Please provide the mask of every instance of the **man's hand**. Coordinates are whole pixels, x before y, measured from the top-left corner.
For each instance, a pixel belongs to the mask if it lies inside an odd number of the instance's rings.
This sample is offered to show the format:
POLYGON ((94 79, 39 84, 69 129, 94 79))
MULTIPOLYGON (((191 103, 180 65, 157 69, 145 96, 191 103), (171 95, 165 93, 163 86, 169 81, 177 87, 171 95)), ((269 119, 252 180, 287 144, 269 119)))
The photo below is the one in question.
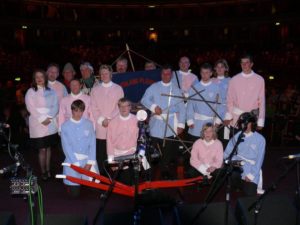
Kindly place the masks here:
POLYGON ((86 164, 84 167, 84 169, 90 171, 90 170, 92 166, 91 164, 86 164))
POLYGON ((224 120, 224 124, 225 126, 229 126, 232 120, 224 120))
POLYGON ((155 111, 156 116, 157 115, 161 115, 162 113, 162 109, 158 106, 156 106, 154 111, 155 111))
POLYGON ((194 124, 192 124, 187 126, 192 129, 194 128, 194 124))
POLYGON ((257 125, 256 130, 261 131, 263 128, 264 127, 258 126, 257 125))
POLYGON ((179 127, 177 129, 177 133, 179 136, 182 132, 183 134, 184 129, 179 127))
POLYGON ((211 173, 215 171, 216 169, 216 167, 209 167, 207 170, 207 172, 211 173))
POLYGON ((110 121, 109 119, 104 119, 102 123, 103 128, 104 127, 108 127, 108 125, 110 121))
POLYGON ((246 182, 251 182, 253 181, 246 176, 245 179, 246 182))
POLYGON ((51 120, 52 119, 48 118, 41 123, 45 126, 46 126, 50 124, 51 122, 51 120))

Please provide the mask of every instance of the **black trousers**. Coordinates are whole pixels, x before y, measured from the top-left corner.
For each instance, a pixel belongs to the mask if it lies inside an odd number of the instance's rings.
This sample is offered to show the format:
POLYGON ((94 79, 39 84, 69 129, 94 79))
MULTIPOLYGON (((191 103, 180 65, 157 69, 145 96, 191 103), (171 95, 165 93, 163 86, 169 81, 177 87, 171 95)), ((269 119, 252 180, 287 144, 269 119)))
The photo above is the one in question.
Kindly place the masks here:
POLYGON ((242 179, 241 175, 241 171, 238 169, 234 169, 230 177, 231 186, 232 190, 238 190, 236 189, 242 190, 245 196, 256 196, 257 194, 257 184, 256 184, 252 182, 248 182, 242 179))
MULTIPOLYGON (((164 174, 165 172, 166 176, 169 176, 170 175, 174 177, 175 175, 174 170, 175 166, 177 163, 179 148, 179 146, 177 142, 176 141, 168 140, 165 141, 165 145, 163 148, 163 139, 152 137, 152 143, 156 148, 160 149, 162 155, 158 165, 161 173, 164 174)), ((168 137, 171 138, 173 137, 168 137)))
POLYGON ((106 141, 107 140, 100 139, 96 139, 96 158, 98 165, 100 173, 100 174, 105 175, 105 171, 104 168, 105 164, 104 164, 107 159, 106 141))
MULTIPOLYGON (((133 180, 134 182, 134 172, 132 166, 128 167, 130 168, 122 169, 120 170, 118 175, 116 179, 118 181, 127 185, 132 185, 134 184, 133 180)), ((112 172, 115 173, 116 173, 116 171, 112 172)))

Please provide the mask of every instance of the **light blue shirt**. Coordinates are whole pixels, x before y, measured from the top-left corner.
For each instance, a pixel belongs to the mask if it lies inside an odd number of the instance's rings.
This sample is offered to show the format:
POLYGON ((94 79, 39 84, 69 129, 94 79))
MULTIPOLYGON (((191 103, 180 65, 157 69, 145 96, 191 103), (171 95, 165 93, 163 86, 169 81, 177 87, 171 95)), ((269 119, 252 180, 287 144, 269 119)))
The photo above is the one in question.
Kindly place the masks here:
MULTIPOLYGON (((189 128, 189 129, 188 133, 194 136, 200 137, 200 133, 204 124, 211 122, 211 124, 216 116, 216 115, 206 103, 201 101, 188 100, 187 107, 187 124, 189 125, 194 124, 194 128, 189 128)), ((205 100, 215 102, 217 98, 217 95, 220 96, 220 93, 219 86, 211 81, 207 83, 204 83, 200 81, 194 86, 197 91, 202 95, 205 100), (200 91, 205 90, 202 92, 200 91)), ((195 94, 196 92, 192 89, 190 89, 189 94, 189 96, 195 95, 191 98, 202 100, 198 94, 196 96, 195 94)), ((217 104, 209 103, 215 111, 219 114, 219 110, 220 110, 217 104)))
MULTIPOLYGON (((65 155, 65 163, 74 164, 78 166, 83 167, 87 164, 96 165, 96 140, 94 128, 92 123, 89 119, 82 118, 79 122, 71 119, 63 123, 61 130, 61 136, 63 151, 65 155)), ((67 175, 79 178, 83 176, 68 167, 64 167, 64 174, 67 175)), ((64 183, 70 185, 77 185, 69 181, 65 180, 64 179, 64 183)))
MULTIPOLYGON (((168 123, 176 133, 177 132, 176 123, 178 127, 184 128, 185 124, 186 114, 185 106, 183 100, 183 99, 165 96, 160 95, 163 94, 182 96, 180 89, 171 82, 166 84, 160 81, 151 85, 146 91, 144 95, 141 100, 142 104, 153 113, 151 116, 149 123, 150 133, 151 137, 164 138, 164 135, 166 124, 161 117, 166 118, 168 111, 168 106, 170 106, 169 111, 169 116, 168 123), (161 116, 154 115, 154 110, 156 106, 159 106, 163 111, 161 116)), ((170 137, 175 135, 168 126, 166 134, 166 137, 170 137)))
MULTIPOLYGON (((242 179, 245 179, 246 176, 255 183, 258 184, 260 176, 260 172, 264 158, 265 152, 265 143, 266 145, 265 139, 262 135, 257 132, 245 134, 244 141, 239 144, 238 147, 237 154, 233 156, 232 160, 242 160, 245 164, 241 167, 243 168, 242 179)), ((224 160, 228 157, 232 151, 240 133, 239 131, 233 138, 231 138, 225 150, 224 155, 224 160)))

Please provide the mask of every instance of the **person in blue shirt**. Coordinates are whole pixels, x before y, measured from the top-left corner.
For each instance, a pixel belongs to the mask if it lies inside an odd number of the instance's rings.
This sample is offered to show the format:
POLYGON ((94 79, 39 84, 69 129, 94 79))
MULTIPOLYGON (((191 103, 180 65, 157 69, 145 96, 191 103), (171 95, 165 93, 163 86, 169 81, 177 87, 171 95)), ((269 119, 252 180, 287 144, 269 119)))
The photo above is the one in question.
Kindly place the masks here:
MULTIPOLYGON (((64 163, 74 164, 87 170, 98 173, 98 168, 96 160, 96 140, 94 128, 93 123, 89 120, 82 117, 83 113, 85 109, 85 103, 79 99, 74 101, 71 105, 72 117, 62 125, 61 130, 61 136, 63 151, 65 155, 65 159, 64 163)), ((77 184, 64 179, 64 184, 67 185, 67 191, 71 196, 76 197, 80 194, 80 186, 77 184)), ((88 180, 89 178, 83 175, 76 172, 69 167, 65 166, 63 172, 65 175, 88 180)))
POLYGON ((152 112, 149 124, 150 135, 153 142, 154 146, 159 146, 162 152, 162 158, 160 163, 162 175, 163 178, 169 178, 171 174, 170 163, 176 160, 178 145, 171 139, 183 132, 185 125, 185 119, 186 111, 184 103, 181 99, 172 97, 170 97, 174 95, 181 96, 181 92, 179 88, 172 82, 172 69, 168 64, 162 68, 161 73, 161 81, 155 83, 150 86, 146 91, 141 100, 141 103, 148 109, 152 112), (169 138, 165 142, 165 146, 163 146, 163 142, 164 138, 169 138), (162 94, 169 95, 164 97, 162 94), (169 124, 166 127, 166 121, 169 124))
POLYGON ((256 132, 256 123, 257 119, 255 115, 251 113, 246 112, 241 115, 238 122, 239 126, 241 130, 232 137, 229 142, 225 150, 224 155, 225 161, 231 153, 239 136, 243 131, 243 141, 238 145, 236 154, 233 155, 232 160, 239 160, 243 161, 243 165, 239 168, 235 168, 232 172, 231 179, 231 184, 233 188, 241 188, 246 196, 256 196, 257 192, 257 186, 259 182, 260 176, 260 171, 264 160, 265 152, 265 148, 266 142, 264 137, 260 133, 256 132))

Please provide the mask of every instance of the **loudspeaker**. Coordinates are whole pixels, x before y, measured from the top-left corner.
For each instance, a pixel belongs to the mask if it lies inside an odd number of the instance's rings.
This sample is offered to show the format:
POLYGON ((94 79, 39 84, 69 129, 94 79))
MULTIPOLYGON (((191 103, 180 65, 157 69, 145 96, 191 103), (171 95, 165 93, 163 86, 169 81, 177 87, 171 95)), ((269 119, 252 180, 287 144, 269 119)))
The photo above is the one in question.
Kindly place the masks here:
MULTIPOLYGON (((285 196, 279 195, 270 195, 265 197, 261 203, 261 207, 257 219, 257 225, 264 225, 268 224, 277 225, 295 225, 296 223, 297 212, 296 208, 291 199, 285 196)), ((257 197, 246 197, 238 199, 236 209, 236 214, 239 224, 244 225, 251 225, 255 224, 254 210, 248 211, 248 209, 257 199, 257 197)))
POLYGON ((0 212, 0 224, 3 225, 16 225, 15 219, 14 215, 10 212, 0 212))
MULTIPOLYGON (((75 215, 71 214, 48 214, 44 215, 44 225, 88 225, 88 220, 86 216, 75 215)), ((39 225, 41 224, 41 223, 39 216, 37 219, 37 223, 35 224, 39 225)), ((28 225, 31 225, 31 222, 29 217, 28 225)))
MULTIPOLYGON (((207 207, 198 217, 195 224, 208 225, 224 225, 225 223, 225 216, 226 204, 224 203, 210 203, 207 207)), ((192 224, 193 221, 195 217, 203 206, 204 205, 198 204, 193 204, 189 205, 183 205, 178 208, 179 210, 180 225, 187 225, 192 224)), ((228 220, 228 224, 233 225, 237 225, 237 223, 231 208, 229 206, 228 220)))

